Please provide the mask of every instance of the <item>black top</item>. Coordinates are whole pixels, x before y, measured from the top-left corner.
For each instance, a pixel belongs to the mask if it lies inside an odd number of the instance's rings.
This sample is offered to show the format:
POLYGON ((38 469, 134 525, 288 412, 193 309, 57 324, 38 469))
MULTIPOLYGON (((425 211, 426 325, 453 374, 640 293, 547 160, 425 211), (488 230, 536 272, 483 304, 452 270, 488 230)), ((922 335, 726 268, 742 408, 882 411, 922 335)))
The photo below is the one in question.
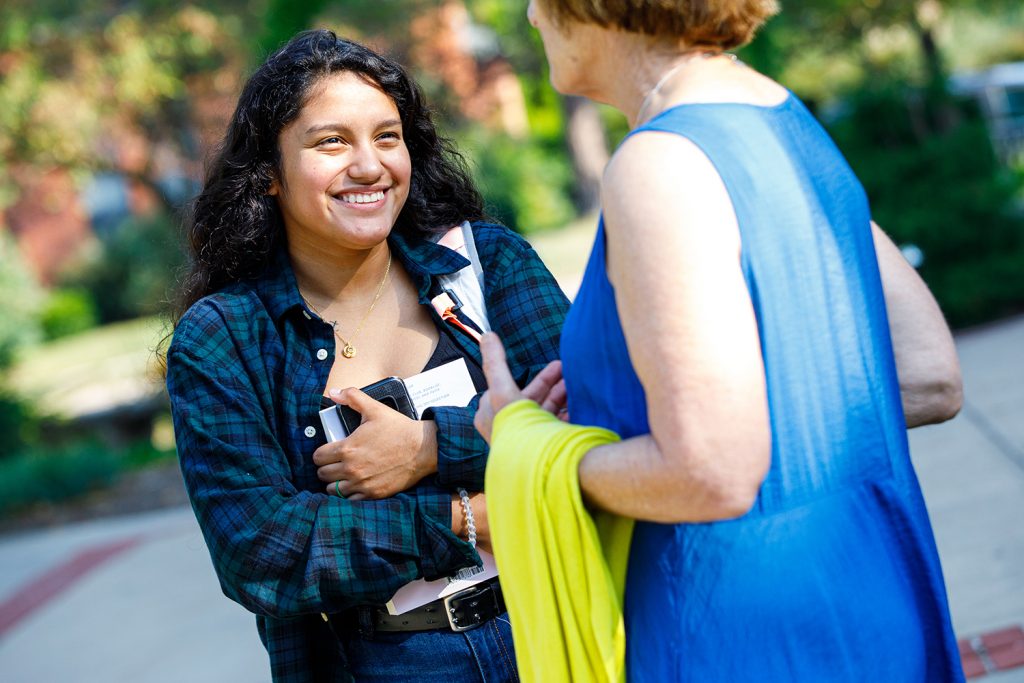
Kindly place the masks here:
POLYGON ((486 390, 486 382, 481 366, 475 358, 462 352, 452 335, 463 333, 446 324, 442 324, 438 327, 439 337, 438 342, 431 356, 422 371, 433 369, 461 358, 465 358, 467 368, 478 393, 486 390))

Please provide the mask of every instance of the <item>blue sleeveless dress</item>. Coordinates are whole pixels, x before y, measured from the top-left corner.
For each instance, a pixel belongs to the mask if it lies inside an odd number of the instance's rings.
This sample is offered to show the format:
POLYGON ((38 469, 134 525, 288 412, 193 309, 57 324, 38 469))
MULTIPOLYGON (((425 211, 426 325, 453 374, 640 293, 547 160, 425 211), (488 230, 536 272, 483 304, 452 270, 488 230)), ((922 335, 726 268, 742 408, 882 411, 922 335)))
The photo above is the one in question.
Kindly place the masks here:
MULTIPOLYGON (((704 151, 721 175, 735 207, 742 239, 742 267, 756 313, 766 374, 772 441, 771 466, 752 511, 742 518, 723 522, 673 525, 638 522, 632 544, 626 589, 627 667, 630 682, 778 681, 935 682, 963 680, 939 562, 927 514, 910 457, 865 193, 833 142, 793 95, 775 108, 738 104, 689 104, 670 109, 635 131, 664 131, 684 136, 704 151)), ((574 423, 605 427, 626 438, 649 433, 644 391, 630 362, 612 288, 605 271, 605 234, 601 223, 580 290, 570 310, 561 343, 570 414, 574 423)))

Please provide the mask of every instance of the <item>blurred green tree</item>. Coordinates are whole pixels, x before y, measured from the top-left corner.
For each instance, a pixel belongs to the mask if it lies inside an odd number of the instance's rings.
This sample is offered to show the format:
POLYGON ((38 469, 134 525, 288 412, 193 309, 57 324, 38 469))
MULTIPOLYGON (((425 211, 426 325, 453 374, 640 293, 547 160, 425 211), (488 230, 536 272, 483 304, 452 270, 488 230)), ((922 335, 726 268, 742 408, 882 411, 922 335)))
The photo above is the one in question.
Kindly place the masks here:
MULTIPOLYGON (((1024 310, 1024 220, 1019 205, 1022 177, 996 160, 978 108, 949 94, 947 82, 955 57, 966 48, 952 33, 954 17, 978 21, 982 12, 1024 19, 1020 3, 1003 0, 915 0, 909 3, 880 0, 806 0, 798 9, 784 2, 783 11, 744 52, 743 58, 792 87, 815 107, 866 188, 875 218, 899 243, 911 243, 923 250, 925 260, 920 270, 953 326, 965 326, 1024 310)), ((1007 40, 1012 40, 1013 30, 1004 31, 1007 40)))
POLYGON ((79 262, 66 273, 62 285, 72 291, 89 293, 94 317, 102 324, 162 313, 166 310, 174 282, 185 262, 183 246, 177 219, 164 211, 147 216, 134 217, 128 220, 113 234, 103 242, 102 247, 83 254, 79 262))
POLYGON ((7 385, 7 370, 20 348, 38 340, 40 336, 37 310, 43 300, 42 294, 33 277, 24 264, 24 260, 10 235, 0 232, 0 461, 25 446, 28 435, 34 427, 30 409, 22 399, 13 394, 7 385))
MULTIPOLYGON (((88 189, 90 179, 101 175, 123 185, 124 207, 117 209, 120 223, 106 226, 91 266, 78 272, 103 322, 152 312, 164 299, 174 269, 181 259, 164 244, 178 238, 179 214, 201 175, 204 156, 218 143, 249 59, 245 36, 252 33, 253 0, 179 3, 162 0, 81 0, 10 0, 0 5, 0 175, 12 181, 0 185, 0 212, 11 205, 32 186, 28 180, 54 168, 72 176, 78 189, 88 189)), ((89 320, 88 310, 77 307, 76 327, 89 320)), ((80 202, 74 192, 49 201, 80 202)), ((33 230, 32 223, 17 226, 21 232, 33 230)), ((26 194, 28 202, 45 200, 26 194)))
MULTIPOLYGON (((22 166, 67 168, 83 180, 96 172, 114 172, 130 181, 158 207, 173 211, 181 201, 170 193, 168 179, 197 176, 205 128, 225 115, 217 111, 218 99, 232 96, 248 55, 241 48, 242 25, 236 15, 215 13, 197 6, 157 1, 135 3, 92 0, 75 3, 52 0, 8 0, 0 9, 0 174, 9 175, 22 166)), ((1 200, 10 205, 16 185, 1 200)))

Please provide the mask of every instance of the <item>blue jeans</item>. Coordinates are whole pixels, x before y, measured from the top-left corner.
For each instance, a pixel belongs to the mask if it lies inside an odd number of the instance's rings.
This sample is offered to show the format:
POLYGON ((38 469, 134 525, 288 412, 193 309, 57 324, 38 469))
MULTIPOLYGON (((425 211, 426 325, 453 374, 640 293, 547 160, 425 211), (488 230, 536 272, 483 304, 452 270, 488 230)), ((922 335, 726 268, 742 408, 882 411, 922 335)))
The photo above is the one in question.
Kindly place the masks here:
POLYGON ((510 683, 519 681, 515 660, 510 623, 506 612, 474 629, 458 633, 447 630, 412 632, 378 632, 367 638, 354 634, 343 641, 349 668, 357 683, 414 681, 420 683, 510 683))

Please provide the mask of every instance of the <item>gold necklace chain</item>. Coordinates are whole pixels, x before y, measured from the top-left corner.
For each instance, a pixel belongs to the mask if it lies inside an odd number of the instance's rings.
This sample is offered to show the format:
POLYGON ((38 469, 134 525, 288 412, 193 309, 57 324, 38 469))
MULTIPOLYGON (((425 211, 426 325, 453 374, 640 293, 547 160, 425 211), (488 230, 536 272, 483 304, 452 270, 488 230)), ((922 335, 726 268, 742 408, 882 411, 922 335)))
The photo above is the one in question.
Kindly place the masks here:
MULTIPOLYGON (((338 330, 338 321, 334 320, 327 320, 321 312, 300 293, 304 302, 325 322, 331 326, 336 337, 343 345, 341 352, 341 356, 350 359, 356 356, 356 349, 353 343, 345 339, 338 330)), ((374 297, 370 305, 359 324, 350 337, 353 341, 361 330, 364 324, 380 299, 389 274, 392 261, 392 253, 389 248, 388 262, 382 280, 378 286, 374 297)))

